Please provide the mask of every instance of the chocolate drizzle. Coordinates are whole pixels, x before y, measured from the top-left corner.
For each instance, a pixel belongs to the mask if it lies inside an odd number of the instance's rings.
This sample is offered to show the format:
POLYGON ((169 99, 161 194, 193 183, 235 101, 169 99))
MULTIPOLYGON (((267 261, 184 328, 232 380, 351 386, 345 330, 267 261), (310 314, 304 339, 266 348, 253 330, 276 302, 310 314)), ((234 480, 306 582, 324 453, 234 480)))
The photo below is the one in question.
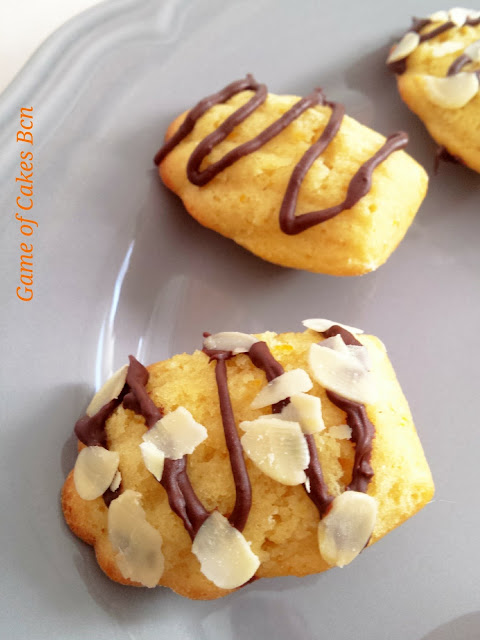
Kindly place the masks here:
MULTIPOLYGON (((370 481, 374 474, 370 463, 372 451, 372 442, 375 435, 375 429, 368 417, 363 404, 345 398, 332 391, 327 391, 327 395, 330 401, 346 413, 348 426, 352 429, 352 440, 355 445, 355 454, 351 481, 347 490, 366 492, 370 481)), ((347 345, 362 345, 349 331, 337 325, 333 325, 323 334, 328 338, 339 334, 347 345)))
POLYGON ((267 89, 265 85, 257 83, 250 74, 246 78, 232 83, 219 92, 200 101, 188 114, 176 133, 163 145, 154 158, 155 164, 160 164, 172 149, 184 139, 193 129, 198 119, 211 107, 223 103, 241 91, 252 89, 255 93, 251 99, 232 114, 215 130, 204 138, 197 146, 190 157, 187 166, 187 176, 191 183, 202 187, 222 171, 236 162, 241 158, 257 150, 277 135, 309 108, 319 105, 327 106, 332 110, 328 122, 320 137, 304 154, 293 170, 279 213, 279 223, 281 231, 289 235, 295 235, 324 222, 340 213, 353 207, 370 190, 373 170, 394 151, 404 148, 408 141, 407 133, 401 132, 391 135, 373 157, 362 164, 350 181, 345 199, 339 204, 322 210, 309 212, 295 216, 295 211, 302 182, 314 162, 332 141, 340 129, 344 114, 344 106, 337 103, 326 101, 321 89, 316 89, 309 95, 301 99, 279 118, 254 138, 229 151, 223 158, 200 171, 200 166, 209 153, 220 143, 259 106, 264 103, 267 96, 267 89))
POLYGON ((234 356, 230 352, 203 349, 209 358, 216 361, 215 371, 222 421, 226 444, 229 454, 232 472, 235 485, 236 497, 234 509, 229 517, 229 522, 241 532, 245 527, 252 504, 252 492, 251 485, 243 455, 243 450, 236 426, 228 388, 226 360, 234 356))
POLYGON ((86 415, 79 419, 76 423, 74 428, 74 432, 78 439, 86 446, 101 446, 106 448, 106 440, 107 442, 105 427, 106 422, 115 409, 121 402, 120 398, 112 400, 101 408, 94 416, 90 417, 86 415))

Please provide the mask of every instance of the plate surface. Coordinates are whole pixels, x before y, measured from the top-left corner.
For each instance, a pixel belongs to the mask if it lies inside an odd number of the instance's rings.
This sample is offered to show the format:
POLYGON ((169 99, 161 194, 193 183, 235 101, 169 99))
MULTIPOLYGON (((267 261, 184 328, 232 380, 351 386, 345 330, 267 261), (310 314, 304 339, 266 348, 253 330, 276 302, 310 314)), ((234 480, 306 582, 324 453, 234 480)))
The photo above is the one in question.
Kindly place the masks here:
POLYGON ((426 15, 440 8, 435 2, 406 0, 386 7, 381 1, 318 3, 271 0, 127 2, 122 0, 101 5, 68 23, 43 45, 0 99, 1 292, 2 402, 0 469, 2 557, 1 638, 155 639, 328 638, 335 640, 417 640, 478 639, 480 634, 478 417, 479 292, 480 176, 459 166, 443 165, 432 179, 429 194, 406 238, 384 267, 364 277, 343 279, 288 270, 265 263, 223 238, 199 226, 184 211, 180 202, 161 185, 151 162, 170 119, 202 97, 250 71, 277 93, 305 94, 321 84, 331 99, 344 101, 350 115, 386 134, 402 128, 411 134, 410 153, 430 171, 435 147, 419 121, 402 105, 384 62, 390 43, 408 27, 411 15, 426 15), (129 589, 110 582, 98 569, 91 549, 70 535, 59 509, 59 491, 76 455, 72 427, 97 386, 132 353, 147 363, 199 347, 203 330, 300 330, 303 317, 329 317, 362 328, 384 340, 411 408, 436 482, 436 498, 422 512, 359 557, 350 567, 303 579, 289 578, 259 582, 226 599, 210 603, 190 602, 166 590, 129 589), (14 203, 18 193, 19 151, 29 146, 15 143, 20 107, 34 107, 34 246, 34 300, 22 303, 17 297, 21 236, 14 203))

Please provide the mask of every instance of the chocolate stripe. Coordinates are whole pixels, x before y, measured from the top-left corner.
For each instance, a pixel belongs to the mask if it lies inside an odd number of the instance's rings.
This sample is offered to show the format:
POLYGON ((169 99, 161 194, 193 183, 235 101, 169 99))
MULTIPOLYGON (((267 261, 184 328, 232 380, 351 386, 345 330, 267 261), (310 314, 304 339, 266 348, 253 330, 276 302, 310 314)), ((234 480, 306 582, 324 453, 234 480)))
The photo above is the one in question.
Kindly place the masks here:
MULTIPOLYGON (((347 424, 352 430, 352 440, 355 445, 355 453, 352 474, 352 479, 348 487, 349 490, 366 492, 370 481, 374 474, 373 469, 370 464, 373 439, 375 435, 375 428, 368 418, 364 405, 345 398, 327 389, 327 395, 330 401, 346 413, 347 424)), ((345 344, 363 346, 349 331, 337 325, 334 325, 322 334, 328 338, 337 335, 341 336, 345 344)))
POLYGON ((298 234, 337 215, 343 211, 351 208, 370 190, 373 170, 393 152, 406 146, 409 137, 403 131, 390 136, 376 154, 361 166, 350 181, 344 201, 332 207, 295 216, 295 211, 302 182, 313 163, 328 146, 340 129, 344 113, 343 105, 327 102, 324 97, 321 89, 315 89, 309 96, 302 98, 277 120, 254 138, 229 151, 223 158, 200 171, 200 166, 207 155, 259 106, 265 101, 267 94, 266 85, 260 85, 249 75, 245 79, 234 82, 221 91, 202 100, 188 113, 185 120, 174 135, 165 143, 157 153, 154 160, 155 164, 159 165, 172 149, 192 131, 197 120, 210 108, 227 100, 241 91, 248 89, 255 91, 255 95, 244 105, 227 118, 222 124, 199 143, 188 160, 187 167, 187 176, 190 182, 198 186, 203 186, 213 179, 216 175, 248 154, 257 150, 281 132, 307 109, 319 105, 328 105, 332 110, 327 124, 318 141, 307 150, 295 167, 289 181, 279 214, 280 230, 289 235, 298 234))

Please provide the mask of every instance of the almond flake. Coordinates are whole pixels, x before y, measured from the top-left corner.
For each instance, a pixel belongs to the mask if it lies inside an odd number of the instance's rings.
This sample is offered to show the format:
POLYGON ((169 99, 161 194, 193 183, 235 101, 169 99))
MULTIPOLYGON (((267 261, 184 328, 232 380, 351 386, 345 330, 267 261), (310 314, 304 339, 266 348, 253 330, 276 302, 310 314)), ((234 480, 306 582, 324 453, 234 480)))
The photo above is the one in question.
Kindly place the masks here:
POLYGON ((271 416, 262 416, 256 420, 241 422, 239 426, 245 433, 240 440, 246 454, 261 471, 271 478, 285 485, 292 486, 304 483, 306 478, 304 470, 308 467, 310 458, 307 444, 299 424, 271 416))
POLYGON ((155 477, 158 482, 160 482, 163 474, 165 455, 152 441, 144 441, 139 445, 145 466, 150 473, 155 477))
POLYGON ((108 450, 100 446, 90 446, 82 449, 78 455, 74 469, 74 482, 76 490, 80 497, 85 500, 93 500, 101 496, 108 489, 112 482, 117 471, 119 462, 119 454, 108 450))
POLYGON ((117 491, 119 489, 122 479, 121 473, 117 470, 111 483, 109 489, 113 492, 117 491))
POLYGON ((270 382, 260 391, 251 404, 251 409, 259 409, 274 404, 294 395, 309 391, 313 385, 309 376, 303 369, 295 369, 282 374, 270 382))
POLYGON ((187 454, 191 454, 198 445, 207 438, 208 434, 206 428, 195 421, 191 413, 183 407, 180 407, 165 416, 154 425, 143 437, 144 442, 151 442, 164 453, 165 457, 172 459, 179 459, 187 454))
POLYGON ((474 62, 480 62, 480 40, 477 40, 469 45, 465 50, 464 53, 466 55, 474 62))
POLYGON ((371 497, 364 493, 352 491, 346 491, 335 498, 328 513, 320 522, 318 528, 318 539, 320 552, 325 561, 332 566, 342 567, 350 563, 364 548, 370 539, 375 525, 377 512, 377 502, 371 497))
POLYGON ((258 341, 253 335, 237 332, 222 332, 211 335, 204 339, 204 347, 210 350, 230 351, 234 354, 245 353, 249 351, 250 347, 258 341))
POLYGON ((389 55, 386 61, 387 64, 401 60, 407 57, 417 48, 420 42, 420 37, 418 33, 414 32, 407 32, 399 42, 392 50, 389 55))
POLYGON ((342 353, 329 348, 325 348, 320 345, 312 344, 309 353, 309 364, 314 379, 325 388, 353 401, 365 404, 373 404, 377 397, 377 391, 370 374, 366 369, 363 363, 352 353, 342 353))
POLYGON ((234 589, 243 585, 253 577, 260 564, 259 558, 252 552, 250 545, 242 534, 228 522, 226 518, 217 511, 213 511, 200 528, 192 544, 192 551, 200 562, 202 573, 219 588, 228 589, 234 589))
POLYGON ((448 109, 455 109, 463 107, 475 96, 479 89, 479 80, 475 73, 460 72, 454 75, 445 77, 439 77, 427 75, 423 76, 424 85, 430 100, 438 106, 448 109))
POLYGON ((94 415, 106 404, 112 400, 118 398, 125 384, 129 365, 124 365, 111 376, 94 396, 86 410, 86 416, 91 417, 94 415))
POLYGON ((291 397, 288 405, 283 408, 281 414, 271 414, 278 415, 283 419, 289 421, 298 422, 304 434, 312 434, 322 431, 325 427, 322 415, 321 405, 321 401, 318 397, 302 393, 291 397))
POLYGON ((438 43, 433 40, 431 42, 425 43, 430 46, 431 55, 436 58, 441 57, 461 50, 464 46, 462 42, 457 42, 448 40, 444 42, 438 43))
POLYGON ((344 425, 331 426, 328 430, 328 435, 336 439, 340 440, 344 439, 348 440, 351 439, 352 429, 348 425, 344 424, 344 425))
POLYGON ((145 513, 140 503, 142 494, 131 490, 127 490, 117 498, 112 501, 108 510, 108 533, 111 545, 116 552, 115 561, 123 577, 151 588, 156 586, 163 573, 164 567, 164 559, 162 551, 162 538, 159 532, 147 521, 145 513))
POLYGON ((458 27, 462 27, 465 23, 469 15, 469 11, 468 9, 456 7, 448 11, 449 20, 454 23, 458 27))
POLYGON ((427 18, 433 22, 447 22, 449 19, 448 12, 446 11, 440 10, 429 15, 427 18))
POLYGON ((302 321, 303 325, 308 328, 318 332, 324 332, 331 328, 331 327, 335 325, 339 326, 353 334, 362 334, 363 330, 353 327, 337 322, 325 319, 309 319, 302 321))

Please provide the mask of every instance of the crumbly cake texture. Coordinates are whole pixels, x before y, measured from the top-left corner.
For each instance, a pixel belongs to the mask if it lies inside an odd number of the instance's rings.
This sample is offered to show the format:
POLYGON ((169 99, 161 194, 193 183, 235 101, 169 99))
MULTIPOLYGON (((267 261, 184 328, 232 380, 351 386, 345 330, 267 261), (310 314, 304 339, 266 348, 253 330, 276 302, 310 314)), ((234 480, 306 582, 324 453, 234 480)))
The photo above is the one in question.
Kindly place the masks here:
MULTIPOLYGON (((367 415, 376 428, 371 463, 375 474, 368 487, 368 494, 377 500, 378 515, 369 546, 413 515, 431 499, 434 489, 431 475, 404 396, 397 381, 383 344, 375 337, 362 335, 357 338, 367 347, 372 361, 372 373, 379 392, 379 402, 367 406, 367 415)), ((232 511, 235 500, 235 488, 223 430, 215 379, 215 365, 204 352, 197 351, 191 355, 183 354, 149 366, 150 377, 146 388, 151 398, 168 413, 183 405, 208 431, 208 436, 188 458, 188 475, 198 496, 208 510, 217 509, 226 516, 232 511)), ((257 578, 293 575, 302 576, 323 571, 331 567, 320 556, 317 537, 319 513, 302 486, 285 486, 268 477, 247 459, 247 467, 253 490, 252 507, 243 534, 261 563, 256 573, 257 578)), ((201 573, 199 562, 192 552, 192 542, 180 519, 170 508, 165 490, 147 470, 142 460, 139 445, 147 430, 143 417, 119 406, 106 423, 108 449, 119 453, 123 488, 140 492, 147 520, 162 535, 165 569, 159 583, 191 599, 212 599, 227 595, 230 591, 218 588, 201 573)), ((107 530, 107 509, 102 497, 88 501, 81 499, 76 490, 72 471, 63 486, 62 507, 68 525, 77 536, 94 547, 99 565, 111 579, 124 584, 135 584, 124 578, 118 568, 107 530)), ((311 393, 321 398, 326 430, 314 435, 324 477, 330 492, 336 496, 343 492, 351 478, 354 448, 351 441, 337 439, 328 433, 330 427, 345 424, 345 414, 327 399, 325 390, 315 383, 311 393)), ((270 408, 257 410, 249 408, 252 400, 266 383, 265 374, 253 365, 245 353, 227 361, 228 383, 236 424, 270 412, 270 408)), ((322 340, 318 333, 308 330, 304 333, 266 334, 257 337, 267 343, 273 355, 287 371, 300 367, 308 369, 308 353, 311 345, 322 340)))
MULTIPOLYGON (((480 24, 476 26, 467 25, 450 29, 418 46, 407 58, 405 72, 397 76, 398 89, 402 99, 407 105, 423 122, 433 139, 441 146, 445 147, 451 155, 460 159, 467 166, 480 173, 480 91, 461 108, 445 108, 433 102, 425 82, 425 75, 445 78, 450 65, 460 56, 465 48, 480 39, 480 24), (456 44, 459 48, 455 51, 450 51, 446 43, 450 44, 452 49, 456 44)), ((471 71, 480 69, 480 63, 467 64, 462 71, 471 71)), ((437 22, 422 29, 421 35, 438 26, 437 22)))
MULTIPOLYGON (((223 104, 212 107, 200 119, 193 130, 160 164, 159 173, 166 186, 180 196, 188 212, 201 224, 222 234, 264 259, 283 266, 336 275, 359 275, 372 271, 385 262, 404 236, 426 194, 428 178, 424 170, 404 151, 395 151, 374 170, 371 190, 357 204, 333 218, 293 236, 284 234, 279 227, 279 212, 289 179, 296 164, 325 128, 331 112, 330 107, 318 105, 307 110, 284 130, 257 151, 241 159, 216 176, 209 184, 198 188, 187 179, 186 167, 191 153, 201 141, 253 95, 253 91, 243 91, 223 104)), ((300 190, 296 215, 336 205, 344 200, 350 180, 362 164, 375 154, 386 140, 382 135, 345 116, 339 132, 309 170, 300 190)), ((300 99, 295 96, 278 96, 270 93, 265 102, 212 151, 202 164, 202 169, 223 157, 227 152, 254 137, 276 120, 300 99)), ((185 117, 185 112, 171 124, 166 135, 167 140, 177 131, 185 117)))

